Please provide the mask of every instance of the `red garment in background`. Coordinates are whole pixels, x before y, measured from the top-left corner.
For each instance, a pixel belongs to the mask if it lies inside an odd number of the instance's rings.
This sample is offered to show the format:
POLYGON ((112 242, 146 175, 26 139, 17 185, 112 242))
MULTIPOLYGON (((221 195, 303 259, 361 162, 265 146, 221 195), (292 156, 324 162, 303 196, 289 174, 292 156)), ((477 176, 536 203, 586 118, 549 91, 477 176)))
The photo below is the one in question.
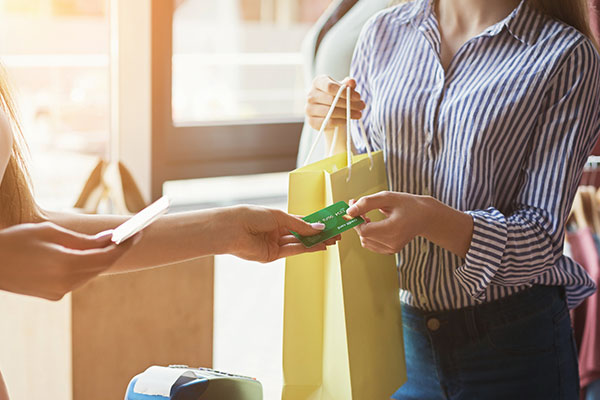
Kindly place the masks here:
POLYGON ((592 31, 597 41, 600 41, 600 0, 589 0, 589 5, 590 23, 592 31))
MULTIPOLYGON (((579 352, 580 386, 584 388, 594 381, 600 379, 600 328, 598 324, 600 309, 600 296, 597 292, 587 299, 571 313, 574 329, 575 338, 579 352)), ((590 229, 584 229, 574 233, 566 233, 574 260, 584 267, 600 288, 600 262, 599 253, 590 229)), ((597 42, 600 42, 600 0, 589 0, 589 7, 590 25, 597 42)), ((600 155, 600 139, 592 150, 592 155, 600 155)), ((581 400, 585 395, 585 390, 581 391, 581 400)))
MULTIPOLYGON (((596 38, 597 42, 600 42, 600 0, 589 0, 589 8, 590 24, 592 32, 596 38)), ((593 155, 600 155, 600 139, 596 144, 592 152, 593 155)))
MULTIPOLYGON (((583 389, 593 381, 600 379, 600 327, 597 322, 600 314, 600 296, 597 291, 571 312, 574 327, 575 339, 579 352, 580 385, 583 389)), ((570 245, 573 259, 585 268, 597 285, 600 283, 600 262, 599 253, 591 229, 585 228, 577 231, 567 233, 567 239, 570 245)))

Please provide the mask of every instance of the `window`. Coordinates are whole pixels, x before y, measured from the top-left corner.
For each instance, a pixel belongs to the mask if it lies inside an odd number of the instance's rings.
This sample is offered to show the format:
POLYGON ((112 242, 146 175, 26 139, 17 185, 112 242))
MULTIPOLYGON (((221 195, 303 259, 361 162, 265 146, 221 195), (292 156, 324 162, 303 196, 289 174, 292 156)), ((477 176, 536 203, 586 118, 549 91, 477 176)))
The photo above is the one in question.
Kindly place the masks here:
POLYGON ((171 3, 154 0, 153 5, 152 74, 154 111, 152 124, 154 149, 152 179, 152 197, 159 197, 164 182, 171 180, 288 171, 295 167, 305 96, 301 49, 303 37, 327 5, 329 0, 178 0, 171 3))
POLYGON ((298 118, 302 116, 304 105, 304 80, 302 66, 301 44, 308 28, 315 18, 315 2, 302 2, 295 0, 278 1, 250 0, 222 0, 218 1, 189 0, 177 2, 173 22, 173 119, 176 123, 194 121, 222 121, 279 118, 298 118))
POLYGON ((13 88, 25 135, 30 147, 32 159, 31 169, 37 199, 43 207, 56 209, 72 206, 87 176, 100 156, 106 156, 109 138, 108 24, 105 0, 2 0, 0 4, 2 20, 0 27, 1 37, 14 39, 0 41, 0 59, 6 68, 13 88))

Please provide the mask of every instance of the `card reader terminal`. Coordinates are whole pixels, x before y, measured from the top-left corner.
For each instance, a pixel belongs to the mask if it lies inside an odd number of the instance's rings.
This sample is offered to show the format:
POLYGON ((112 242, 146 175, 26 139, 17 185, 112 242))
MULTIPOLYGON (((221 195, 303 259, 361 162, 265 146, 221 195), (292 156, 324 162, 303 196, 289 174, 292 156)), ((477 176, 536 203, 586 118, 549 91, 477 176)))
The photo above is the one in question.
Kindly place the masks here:
POLYGON ((258 400, 263 400, 262 385, 255 379, 243 376, 226 373, 206 368, 190 368, 186 366, 173 365, 168 367, 154 366, 150 367, 145 371, 132 379, 128 387, 125 400, 258 400))

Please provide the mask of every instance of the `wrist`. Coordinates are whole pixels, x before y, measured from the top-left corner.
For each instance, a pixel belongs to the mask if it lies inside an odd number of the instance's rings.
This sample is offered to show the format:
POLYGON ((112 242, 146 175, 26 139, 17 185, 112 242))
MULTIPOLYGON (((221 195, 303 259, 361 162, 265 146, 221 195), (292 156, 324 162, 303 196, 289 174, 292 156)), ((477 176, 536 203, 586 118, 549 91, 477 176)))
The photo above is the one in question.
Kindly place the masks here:
POLYGON ((441 203, 431 196, 418 196, 418 203, 419 213, 421 217, 421 223, 419 224, 421 228, 418 235, 430 241, 432 241, 434 227, 441 222, 439 218, 439 209, 441 203))
POLYGON ((422 207, 423 219, 422 225, 423 229, 420 236, 437 245, 463 258, 465 257, 471 243, 473 228, 473 218, 468 214, 453 208, 432 197, 425 197, 422 200, 423 209, 422 207))
POLYGON ((207 247, 213 255, 230 254, 235 246, 235 239, 236 235, 233 234, 232 228, 235 217, 234 207, 227 207, 225 208, 217 208, 205 211, 205 218, 203 218, 204 222, 200 223, 204 225, 205 233, 199 236, 207 241, 207 247))

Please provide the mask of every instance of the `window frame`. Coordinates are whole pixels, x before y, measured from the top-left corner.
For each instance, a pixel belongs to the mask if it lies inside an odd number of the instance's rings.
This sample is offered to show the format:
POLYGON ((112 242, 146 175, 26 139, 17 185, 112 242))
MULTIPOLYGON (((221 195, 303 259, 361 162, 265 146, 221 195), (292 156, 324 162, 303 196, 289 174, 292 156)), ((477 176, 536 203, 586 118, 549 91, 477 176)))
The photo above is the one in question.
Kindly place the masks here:
POLYGON ((296 167, 298 147, 303 124, 303 118, 289 118, 179 125, 174 123, 172 116, 172 67, 174 0, 152 0, 151 7, 151 131, 152 163, 151 196, 156 199, 161 195, 164 181, 175 180, 289 171, 296 167))

